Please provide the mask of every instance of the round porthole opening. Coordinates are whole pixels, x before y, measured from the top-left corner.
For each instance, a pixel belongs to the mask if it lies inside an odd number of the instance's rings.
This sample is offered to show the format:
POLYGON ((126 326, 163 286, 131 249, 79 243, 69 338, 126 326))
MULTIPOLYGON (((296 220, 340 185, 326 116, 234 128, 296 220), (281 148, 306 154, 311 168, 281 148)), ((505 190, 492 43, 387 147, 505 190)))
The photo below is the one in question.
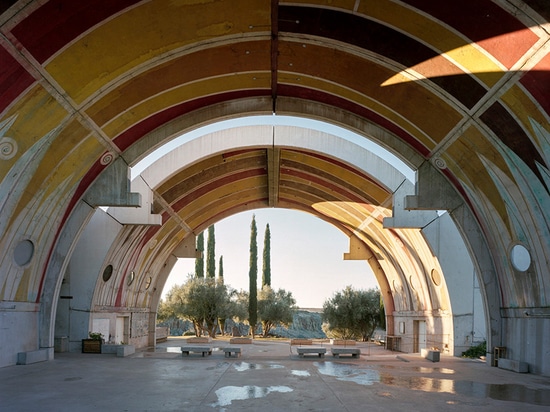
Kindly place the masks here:
POLYGON ((531 257, 529 252, 526 247, 520 244, 517 244, 512 247, 510 254, 510 259, 513 266, 516 270, 521 271, 525 271, 530 267, 531 263, 531 257))
POLYGON ((113 266, 111 265, 107 265, 109 266, 106 266, 103 272, 102 278, 104 282, 106 282, 111 278, 113 270, 113 266))
POLYGON ((34 246, 33 242, 27 239, 22 241, 15 247, 14 252, 14 257, 15 263, 19 266, 25 266, 31 262, 34 252, 34 246))

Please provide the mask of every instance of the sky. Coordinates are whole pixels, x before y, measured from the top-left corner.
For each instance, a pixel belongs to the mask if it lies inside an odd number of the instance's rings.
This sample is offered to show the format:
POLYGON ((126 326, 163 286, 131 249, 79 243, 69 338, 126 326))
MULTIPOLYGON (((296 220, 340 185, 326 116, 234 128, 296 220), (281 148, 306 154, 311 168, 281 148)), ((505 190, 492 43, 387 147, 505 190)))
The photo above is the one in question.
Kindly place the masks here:
MULTIPOLYGON (((281 288, 291 292, 300 308, 322 308, 324 302, 349 284, 356 289, 367 289, 378 286, 376 280, 366 261, 343 261, 343 254, 349 251, 349 238, 334 226, 310 214, 300 211, 270 208, 243 212, 227 218, 215 224, 216 253, 216 265, 223 254, 225 283, 238 290, 248 290, 250 227, 253 213, 255 214, 258 231, 258 285, 261 285, 262 257, 265 227, 269 222, 271 233, 271 248, 272 288, 281 288)), ((270 124, 300 126, 336 135, 359 145, 389 162, 411 181, 415 181, 414 172, 401 160, 371 140, 337 126, 315 120, 284 116, 252 116, 223 121, 196 129, 177 138, 155 151, 131 168, 131 179, 135 178, 147 167, 171 150, 193 139, 212 132, 233 127, 270 124)), ((183 284, 189 274, 194 272, 194 259, 179 259, 172 271, 163 290, 163 297, 174 284, 183 284)), ((208 239, 205 233, 205 247, 208 239)))
MULTIPOLYGON (((258 233, 257 239, 258 251, 258 286, 261 286, 263 249, 266 224, 270 225, 271 239, 271 286, 275 289, 281 288, 291 292, 300 308, 322 308, 324 302, 332 297, 334 293, 350 285, 357 289, 367 289, 377 287, 377 282, 366 261, 343 261, 343 254, 349 251, 349 241, 347 236, 334 226, 306 212, 281 209, 270 208, 243 212, 227 218, 215 224, 215 237, 216 277, 219 269, 219 258, 223 254, 224 283, 235 289, 249 291, 249 267, 250 227, 253 215, 255 215, 258 233)), ((171 273, 163 291, 163 297, 174 284, 184 284, 189 273, 194 273, 194 259, 179 259, 171 273)), ((207 233, 205 233, 205 250, 207 243, 207 233)))

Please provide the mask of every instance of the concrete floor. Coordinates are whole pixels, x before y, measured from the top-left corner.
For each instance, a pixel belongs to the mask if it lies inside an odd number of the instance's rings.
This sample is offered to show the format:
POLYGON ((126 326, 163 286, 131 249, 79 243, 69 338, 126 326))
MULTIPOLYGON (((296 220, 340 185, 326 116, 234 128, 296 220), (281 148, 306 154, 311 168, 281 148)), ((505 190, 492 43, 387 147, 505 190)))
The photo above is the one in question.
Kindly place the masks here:
POLYGON ((54 361, 22 366, 13 366, 0 369, 0 411, 172 411, 297 411, 452 411, 477 410, 496 411, 548 411, 550 407, 550 378, 526 374, 519 374, 487 366, 479 361, 443 356, 440 362, 433 363, 413 354, 391 353, 376 345, 358 344, 362 351, 361 358, 332 358, 329 344, 325 359, 314 356, 298 357, 294 347, 291 353, 289 343, 279 342, 270 343, 257 341, 251 345, 240 345, 243 352, 241 358, 225 358, 223 352, 217 349, 227 345, 222 342, 212 342, 213 354, 204 358, 197 353, 184 358, 179 351, 184 341, 172 338, 154 350, 140 352, 125 358, 102 354, 58 353, 54 361))

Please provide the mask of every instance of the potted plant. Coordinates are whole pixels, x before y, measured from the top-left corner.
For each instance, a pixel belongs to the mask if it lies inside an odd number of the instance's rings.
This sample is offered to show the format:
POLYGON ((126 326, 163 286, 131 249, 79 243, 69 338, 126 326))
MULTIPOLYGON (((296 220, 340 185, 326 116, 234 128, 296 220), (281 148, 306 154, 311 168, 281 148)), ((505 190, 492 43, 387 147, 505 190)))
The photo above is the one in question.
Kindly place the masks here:
POLYGON ((98 332, 89 332, 89 338, 85 339, 82 339, 82 353, 101 353, 102 343, 104 342, 103 335, 98 332))

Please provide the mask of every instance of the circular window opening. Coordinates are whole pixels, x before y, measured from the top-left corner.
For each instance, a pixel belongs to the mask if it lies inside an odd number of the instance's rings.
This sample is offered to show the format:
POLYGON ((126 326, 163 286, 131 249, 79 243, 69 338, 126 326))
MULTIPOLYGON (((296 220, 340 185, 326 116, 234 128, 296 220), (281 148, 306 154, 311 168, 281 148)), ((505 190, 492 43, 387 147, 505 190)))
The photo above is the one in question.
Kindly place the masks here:
POLYGON ((530 254, 526 247, 520 244, 517 244, 512 247, 510 254, 511 263, 516 270, 521 271, 525 271, 530 267, 531 263, 531 259, 530 254))
POLYGON ((24 266, 30 263, 34 253, 34 245, 32 241, 28 240, 23 240, 15 247, 14 252, 14 259, 16 264, 20 266, 24 266))
POLYGON ((111 278, 113 270, 113 266, 111 265, 109 265, 104 269, 103 273, 102 278, 104 282, 106 282, 111 278))

